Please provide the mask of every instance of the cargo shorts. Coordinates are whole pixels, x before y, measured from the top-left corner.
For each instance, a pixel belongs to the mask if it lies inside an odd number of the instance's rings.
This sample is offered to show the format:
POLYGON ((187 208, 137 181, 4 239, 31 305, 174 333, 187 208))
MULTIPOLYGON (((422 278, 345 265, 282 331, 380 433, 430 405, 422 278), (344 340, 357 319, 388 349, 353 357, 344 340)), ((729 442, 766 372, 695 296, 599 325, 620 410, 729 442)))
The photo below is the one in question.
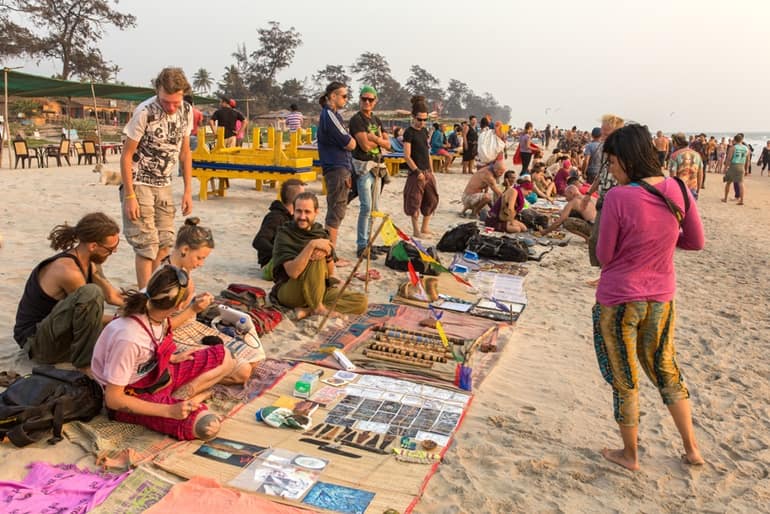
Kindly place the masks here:
MULTIPOLYGON (((171 248, 175 243, 175 234, 174 221, 176 209, 173 199, 172 186, 157 187, 139 184, 135 184, 134 189, 139 207, 139 218, 134 221, 127 218, 123 207, 123 228, 126 239, 137 255, 154 261, 161 248, 171 248)), ((124 190, 121 188, 121 203, 124 208, 124 190)))

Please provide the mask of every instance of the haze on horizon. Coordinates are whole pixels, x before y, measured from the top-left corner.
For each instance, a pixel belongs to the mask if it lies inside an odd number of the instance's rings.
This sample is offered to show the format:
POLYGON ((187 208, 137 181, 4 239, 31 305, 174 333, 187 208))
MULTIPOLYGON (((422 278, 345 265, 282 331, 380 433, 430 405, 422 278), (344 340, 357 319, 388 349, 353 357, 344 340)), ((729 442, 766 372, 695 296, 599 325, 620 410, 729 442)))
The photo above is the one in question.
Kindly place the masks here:
MULTIPOLYGON (((327 63, 349 65, 364 51, 378 52, 388 58, 393 76, 403 84, 412 64, 418 64, 440 79, 444 89, 451 77, 467 83, 478 95, 488 91, 502 104, 511 105, 513 126, 529 121, 542 128, 546 124, 587 128, 597 125, 600 115, 609 111, 648 125, 651 130, 729 132, 770 130, 770 102, 763 100, 770 73, 764 65, 762 51, 768 48, 766 26, 770 13, 770 2, 743 2, 740 7, 712 0, 684 0, 660 4, 606 0, 530 2, 445 0, 442 4, 395 0, 380 4, 338 0, 330 4, 306 1, 253 3, 245 0, 232 0, 226 3, 134 0, 117 4, 118 11, 135 14, 138 27, 122 32, 109 28, 101 46, 105 58, 122 67, 117 79, 133 85, 146 85, 164 65, 182 66, 190 78, 199 68, 206 68, 218 82, 238 44, 245 43, 249 53, 257 47, 257 29, 277 20, 283 29, 293 26, 303 36, 292 65, 278 75, 279 81, 289 78, 308 79, 327 63)), ((10 67, 22 65, 25 72, 49 75, 58 72, 58 63, 16 60, 3 63, 10 67)))

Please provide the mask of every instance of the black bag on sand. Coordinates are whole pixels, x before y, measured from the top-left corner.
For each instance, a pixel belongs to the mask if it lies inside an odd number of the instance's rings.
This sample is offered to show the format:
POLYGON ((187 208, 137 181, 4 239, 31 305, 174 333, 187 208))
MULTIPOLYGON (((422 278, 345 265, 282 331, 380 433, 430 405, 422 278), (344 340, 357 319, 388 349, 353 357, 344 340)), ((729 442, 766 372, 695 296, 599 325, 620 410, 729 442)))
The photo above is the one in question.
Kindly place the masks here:
POLYGON ((529 252, 526 244, 519 240, 506 237, 499 237, 480 235, 481 234, 471 237, 468 243, 467 250, 477 253, 479 257, 502 261, 519 262, 526 262, 529 256, 529 252))
POLYGON ((468 240, 472 237, 479 234, 478 226, 476 222, 472 222, 463 224, 451 229, 443 234, 437 245, 437 250, 444 252, 463 252, 467 246, 468 240))
MULTIPOLYGON (((418 249, 413 245, 404 241, 400 241, 390 248, 386 257, 385 265, 390 268, 399 271, 408 271, 408 266, 407 261, 401 261, 394 257, 393 253, 393 249, 399 245, 403 245, 416 272, 421 274, 434 276, 439 274, 432 267, 421 259, 418 249)), ((427 247, 427 254, 434 258, 438 261, 434 247, 427 247)))
POLYGON ((549 220, 547 216, 538 212, 533 209, 524 209, 515 217, 520 221, 530 230, 541 230, 546 228, 549 224, 549 220))
POLYGON ((50 445, 61 441, 62 424, 75 420, 88 421, 101 412, 103 405, 103 395, 101 387, 94 381, 79 371, 58 369, 51 366, 41 366, 33 369, 32 374, 14 382, 0 396, 0 438, 7 436, 15 446, 22 447, 37 441, 53 430, 53 437, 47 440, 50 445))

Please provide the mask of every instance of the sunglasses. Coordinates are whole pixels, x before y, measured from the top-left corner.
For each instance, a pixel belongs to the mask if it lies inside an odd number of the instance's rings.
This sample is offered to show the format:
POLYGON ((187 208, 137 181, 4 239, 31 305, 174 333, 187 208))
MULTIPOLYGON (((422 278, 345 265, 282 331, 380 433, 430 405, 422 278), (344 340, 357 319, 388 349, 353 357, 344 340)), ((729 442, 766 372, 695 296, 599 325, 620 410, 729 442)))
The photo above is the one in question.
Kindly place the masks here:
POLYGON ((341 95, 337 95, 344 99, 348 99, 348 94, 339 94, 341 95))
POLYGON ((363 102, 372 102, 372 103, 376 101, 376 98, 370 97, 360 97, 360 100, 363 102))
POLYGON ((422 118, 414 117, 415 121, 420 122, 427 122, 428 120, 428 118, 422 118))
POLYGON ((114 254, 117 250, 119 245, 119 240, 114 246, 110 247, 98 242, 96 244, 103 249, 107 251, 110 255, 114 254))
POLYGON ((174 266, 168 265, 165 267, 172 269, 176 274, 177 281, 180 287, 179 288, 174 301, 174 305, 178 306, 184 297, 186 293, 189 282, 189 276, 186 271, 180 268, 174 266))

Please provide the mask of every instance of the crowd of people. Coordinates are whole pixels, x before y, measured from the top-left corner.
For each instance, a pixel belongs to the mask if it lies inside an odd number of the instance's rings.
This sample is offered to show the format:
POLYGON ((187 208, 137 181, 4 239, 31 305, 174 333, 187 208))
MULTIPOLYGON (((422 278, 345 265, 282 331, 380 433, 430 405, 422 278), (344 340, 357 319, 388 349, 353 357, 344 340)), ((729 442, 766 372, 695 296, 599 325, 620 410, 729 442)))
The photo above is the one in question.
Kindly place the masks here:
MULTIPOLYGON (((331 82, 318 100, 321 110, 317 126, 318 154, 326 186, 324 223, 320 222, 321 200, 298 180, 285 180, 252 242, 264 277, 275 282, 269 297, 297 320, 316 315, 366 312, 367 295, 342 289, 336 270, 352 264, 339 256, 338 239, 352 198, 359 198, 355 256, 376 259, 385 249, 372 245, 372 213, 388 180, 382 162, 385 152, 403 151, 407 175, 402 189, 403 207, 415 237, 429 237, 440 196, 432 155, 442 156, 441 166, 449 168, 455 155, 462 155, 462 173, 470 175, 460 198, 463 210, 500 233, 526 232, 521 212, 539 200, 565 199, 562 210, 539 234, 563 228, 587 241, 588 261, 600 270, 593 315, 595 349, 601 374, 612 388, 614 418, 619 427, 624 448, 602 452, 607 459, 630 469, 638 469, 638 375, 636 359, 658 389, 682 437, 687 463, 703 464, 694 435, 687 388, 676 360, 674 344, 674 249, 701 250, 705 241, 696 203, 708 172, 724 173, 726 201, 732 183, 740 206, 744 201, 743 176, 750 172, 751 151, 739 133, 730 142, 676 133, 670 138, 608 113, 592 131, 552 128, 537 130, 527 121, 522 130, 503 133, 502 124, 486 116, 457 123, 448 136, 439 122, 429 133, 429 109, 423 96, 411 98, 411 123, 402 132, 397 126, 389 134, 376 113, 379 92, 366 84, 358 91, 359 109, 346 125, 341 115, 352 91, 345 83, 331 82), (521 163, 518 171, 507 167, 508 139, 519 145, 512 161, 521 163), (491 147, 499 150, 480 159, 491 147)), ((27 281, 18 307, 14 337, 31 359, 45 363, 69 362, 104 386, 106 407, 112 418, 142 425, 181 439, 210 438, 218 432, 219 421, 203 404, 213 383, 243 383, 251 370, 239 366, 222 344, 177 354, 172 331, 212 305, 212 294, 196 291, 192 275, 215 249, 213 234, 192 213, 190 140, 200 120, 184 97, 191 89, 180 68, 166 68, 155 81, 156 95, 139 105, 124 131, 121 196, 123 236, 134 251, 137 288, 119 291, 105 277, 102 266, 119 246, 121 225, 103 213, 88 213, 74 225, 57 225, 48 237, 56 254, 37 264, 27 281), (181 207, 186 222, 175 231, 176 207, 170 183, 179 168, 184 184, 181 207), (105 315, 104 303, 118 307, 117 316, 105 315)), ((212 121, 225 128, 226 142, 233 145, 248 123, 225 98, 212 121)), ((762 172, 770 165, 770 141, 761 156, 762 172)), ((293 108, 293 127, 303 123, 293 108)))

